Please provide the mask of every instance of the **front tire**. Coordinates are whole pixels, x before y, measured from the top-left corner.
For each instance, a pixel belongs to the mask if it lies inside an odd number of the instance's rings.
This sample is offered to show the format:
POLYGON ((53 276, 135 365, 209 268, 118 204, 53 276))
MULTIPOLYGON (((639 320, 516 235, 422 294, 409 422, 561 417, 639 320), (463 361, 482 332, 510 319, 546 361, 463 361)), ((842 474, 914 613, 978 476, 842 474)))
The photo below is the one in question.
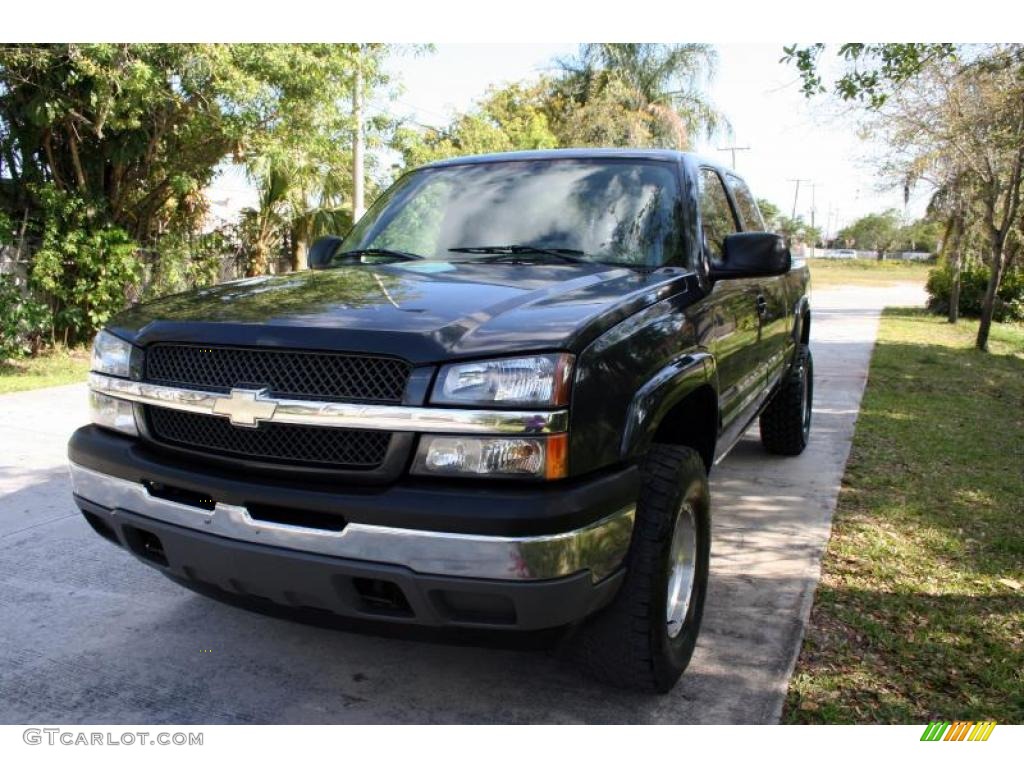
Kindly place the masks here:
POLYGON ((664 693, 672 688, 687 666, 694 651, 700 626, 708 580, 710 545, 710 498, 706 471, 700 455, 691 448, 657 444, 652 447, 643 464, 643 479, 623 584, 612 603, 603 611, 590 619, 577 634, 576 656, 595 677, 617 687, 664 693))
POLYGON ((794 456, 801 454, 809 442, 813 396, 813 361, 809 347, 802 343, 797 349, 794 361, 774 396, 760 416, 759 424, 762 444, 769 452, 781 455, 794 456))

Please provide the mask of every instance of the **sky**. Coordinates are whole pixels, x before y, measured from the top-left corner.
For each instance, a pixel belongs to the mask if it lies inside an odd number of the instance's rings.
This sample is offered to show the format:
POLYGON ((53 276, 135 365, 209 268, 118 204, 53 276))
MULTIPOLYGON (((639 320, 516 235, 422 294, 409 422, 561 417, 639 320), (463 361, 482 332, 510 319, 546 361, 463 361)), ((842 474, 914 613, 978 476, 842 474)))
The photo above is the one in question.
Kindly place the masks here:
MULTIPOLYGON (((709 89, 710 100, 731 122, 732 134, 699 141, 694 150, 728 165, 732 154, 718 150, 731 145, 750 148, 736 153, 736 166, 758 197, 769 199, 788 215, 794 211, 795 179, 802 179, 795 208, 808 222, 813 219, 829 235, 864 214, 895 208, 913 219, 923 214, 928 196, 926 189, 917 190, 904 208, 902 189, 886 189, 870 161, 877 148, 859 138, 855 113, 825 99, 806 100, 800 91, 796 71, 791 65, 780 63, 783 43, 718 44, 718 69, 709 89)), ((417 54, 407 51, 393 57, 387 64, 395 83, 391 93, 377 94, 369 105, 371 110, 384 110, 425 125, 444 126, 456 112, 469 110, 490 86, 534 78, 553 70, 554 59, 572 54, 578 45, 570 44, 439 44, 433 53, 417 54)), ((242 175, 235 171, 220 176, 210 195, 221 215, 255 200, 242 175)))

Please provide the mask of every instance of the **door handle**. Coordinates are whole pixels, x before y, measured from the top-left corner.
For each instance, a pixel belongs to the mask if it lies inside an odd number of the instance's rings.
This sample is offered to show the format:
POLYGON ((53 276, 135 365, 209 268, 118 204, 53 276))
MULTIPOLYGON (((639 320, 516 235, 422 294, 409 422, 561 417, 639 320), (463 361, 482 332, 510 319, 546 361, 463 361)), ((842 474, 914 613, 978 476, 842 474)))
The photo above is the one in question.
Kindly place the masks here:
POLYGON ((756 303, 757 311, 759 315, 763 316, 767 314, 768 306, 766 297, 762 294, 759 294, 756 299, 756 303))

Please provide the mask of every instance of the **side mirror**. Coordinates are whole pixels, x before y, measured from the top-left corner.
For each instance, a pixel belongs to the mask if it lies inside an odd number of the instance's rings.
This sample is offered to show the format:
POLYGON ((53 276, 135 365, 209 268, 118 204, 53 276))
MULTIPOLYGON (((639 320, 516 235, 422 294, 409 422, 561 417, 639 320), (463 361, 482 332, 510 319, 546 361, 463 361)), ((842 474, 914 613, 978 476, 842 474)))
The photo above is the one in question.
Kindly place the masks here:
POLYGON ((333 258, 343 241, 342 237, 332 236, 326 236, 316 239, 307 252, 307 264, 310 269, 315 270, 328 268, 331 264, 333 258))
POLYGON ((766 232, 746 232, 733 234, 726 237, 724 243, 724 257, 720 263, 711 263, 710 274, 711 279, 728 279, 782 275, 790 270, 792 259, 790 250, 781 236, 766 232))

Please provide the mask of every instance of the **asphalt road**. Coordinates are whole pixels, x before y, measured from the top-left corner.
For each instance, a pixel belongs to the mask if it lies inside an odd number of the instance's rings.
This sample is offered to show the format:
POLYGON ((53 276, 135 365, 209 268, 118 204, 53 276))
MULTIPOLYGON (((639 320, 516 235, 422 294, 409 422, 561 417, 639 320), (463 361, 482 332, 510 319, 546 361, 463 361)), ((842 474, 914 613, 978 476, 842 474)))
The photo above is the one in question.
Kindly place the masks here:
POLYGON ((867 371, 881 306, 922 304, 922 290, 909 286, 883 289, 853 288, 815 293, 812 343, 816 372, 813 436, 808 450, 799 458, 775 458, 762 451, 754 429, 713 473, 714 526, 711 582, 702 634, 690 669, 670 695, 646 696, 608 689, 581 676, 575 668, 542 651, 480 643, 416 641, 303 624, 245 611, 194 595, 95 536, 73 506, 65 466, 65 444, 71 431, 86 420, 84 386, 78 385, 0 396, 0 723, 760 723, 777 722, 808 614, 867 371))

